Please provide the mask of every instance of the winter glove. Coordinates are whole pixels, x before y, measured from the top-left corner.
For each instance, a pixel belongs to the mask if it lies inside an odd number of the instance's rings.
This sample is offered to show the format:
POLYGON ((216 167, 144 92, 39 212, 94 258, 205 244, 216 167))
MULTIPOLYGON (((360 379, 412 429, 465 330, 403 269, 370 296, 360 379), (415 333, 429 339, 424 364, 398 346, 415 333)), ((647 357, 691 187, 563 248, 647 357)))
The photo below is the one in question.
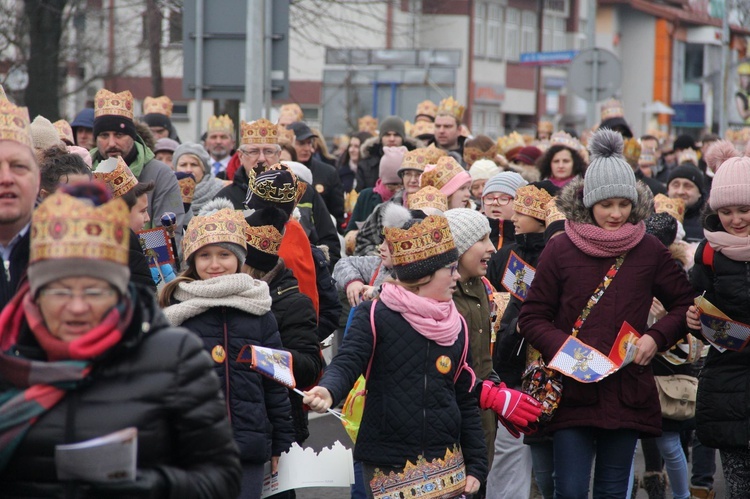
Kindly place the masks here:
POLYGON ((162 264, 159 269, 152 267, 150 269, 154 282, 158 285, 162 282, 161 276, 164 275, 164 283, 167 283, 171 281, 176 278, 176 275, 173 268, 171 264, 162 264), (161 270, 161 275, 159 271, 159 270, 161 270))
POLYGON ((482 384, 480 399, 480 405, 482 409, 491 409, 508 422, 519 428, 524 428, 537 420, 541 413, 541 405, 533 398, 517 390, 508 389, 504 383, 497 385, 486 379, 482 384))
POLYGON ((520 438, 520 434, 531 435, 537 431, 537 426, 533 422, 530 426, 524 427, 518 427, 508 421, 504 418, 498 415, 498 420, 508 431, 514 438, 520 438))

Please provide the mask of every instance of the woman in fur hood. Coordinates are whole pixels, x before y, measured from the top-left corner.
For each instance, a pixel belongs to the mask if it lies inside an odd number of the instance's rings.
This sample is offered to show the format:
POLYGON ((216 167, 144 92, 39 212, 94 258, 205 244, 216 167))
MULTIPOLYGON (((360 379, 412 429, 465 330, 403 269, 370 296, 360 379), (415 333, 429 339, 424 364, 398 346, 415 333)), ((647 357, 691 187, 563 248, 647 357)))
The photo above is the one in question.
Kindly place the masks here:
POLYGON ((587 497, 593 460, 596 455, 593 497, 626 497, 634 451, 639 434, 661 434, 661 409, 650 363, 656 352, 668 349, 687 332, 684 315, 692 301, 693 292, 685 274, 675 264, 667 248, 645 230, 644 220, 651 213, 653 204, 649 189, 635 179, 632 169, 622 156, 623 140, 618 133, 602 128, 590 141, 591 161, 584 178, 574 180, 559 193, 558 207, 566 215, 565 232, 548 243, 540 258, 535 277, 519 317, 519 331, 549 364, 558 353, 564 358, 563 347, 575 330, 580 344, 569 350, 573 365, 563 377, 563 390, 560 404, 547 428, 554 436, 555 497, 568 498, 587 497), (593 349, 607 356, 626 322, 641 335, 635 343, 637 351, 633 362, 609 375, 600 376, 593 349), (654 296, 664 304, 667 315, 649 327, 647 321, 654 296))

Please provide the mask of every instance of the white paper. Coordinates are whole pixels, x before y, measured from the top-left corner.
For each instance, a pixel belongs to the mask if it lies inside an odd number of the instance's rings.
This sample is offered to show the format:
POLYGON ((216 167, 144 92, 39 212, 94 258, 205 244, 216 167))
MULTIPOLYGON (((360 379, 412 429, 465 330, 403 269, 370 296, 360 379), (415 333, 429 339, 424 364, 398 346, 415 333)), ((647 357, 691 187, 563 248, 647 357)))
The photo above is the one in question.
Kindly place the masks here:
POLYGON ((55 450, 55 458, 58 480, 80 480, 95 483, 109 483, 135 481, 136 477, 137 451, 137 428, 131 427, 97 438, 72 444, 56 445, 55 450))

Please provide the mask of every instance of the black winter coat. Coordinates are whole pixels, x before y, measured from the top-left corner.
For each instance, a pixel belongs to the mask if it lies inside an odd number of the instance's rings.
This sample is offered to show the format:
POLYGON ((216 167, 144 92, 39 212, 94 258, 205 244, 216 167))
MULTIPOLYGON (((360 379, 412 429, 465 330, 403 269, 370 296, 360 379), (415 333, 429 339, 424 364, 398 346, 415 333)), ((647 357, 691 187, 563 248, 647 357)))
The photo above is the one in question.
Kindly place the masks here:
MULTIPOLYGON (((95 361, 90 383, 70 393, 35 423, 23 439, 6 469, 0 475, 0 495, 5 498, 99 497, 198 498, 217 498, 236 497, 239 492, 241 472, 237 448, 233 440, 217 378, 211 371, 211 361, 198 338, 184 329, 170 326, 150 292, 131 285, 134 301, 133 317, 119 344, 95 361), (92 486, 76 483, 65 484, 56 480, 54 449, 57 444, 78 442, 102 436, 132 426, 138 428, 138 481, 131 485, 119 485, 105 492, 92 486)), ((25 357, 42 360, 47 358, 27 328, 19 333, 18 352, 25 357)))
POLYGON ((294 439, 294 435, 288 391, 284 386, 250 369, 247 364, 240 364, 236 360, 243 345, 255 345, 278 349, 283 348, 275 319, 271 311, 259 317, 234 308, 216 306, 183 322, 182 325, 200 336, 207 351, 212 352, 219 345, 226 354, 222 361, 213 360, 214 370, 219 377, 235 439, 239 447, 241 461, 261 464, 289 449, 294 439))
POLYGON ((330 266, 325 253, 318 247, 311 245, 311 250, 316 268, 316 282, 318 294, 319 306, 318 326, 317 333, 319 341, 323 341, 328 337, 337 329, 342 307, 338 295, 334 281, 329 270, 339 259, 334 260, 331 258, 330 266))
POLYGON ((8 261, 4 261, 0 257, 0 264, 2 264, 2 277, 0 277, 0 311, 9 303, 16 293, 22 280, 25 278, 29 260, 30 248, 30 227, 24 236, 21 237, 13 248, 8 261))
POLYGON ((491 230, 489 238, 496 250, 499 250, 503 247, 513 243, 515 239, 515 229, 513 224, 509 221, 504 221, 497 219, 488 218, 491 230))
POLYGON ((305 164, 311 172, 313 177, 313 185, 309 187, 313 189, 322 197, 329 212, 336 220, 336 229, 341 228, 344 221, 344 192, 341 180, 335 167, 311 157, 305 164))
POLYGON ((139 238, 136 233, 130 230, 129 253, 128 265, 131 272, 130 281, 147 288, 156 294, 156 284, 153 279, 148 263, 141 247, 139 238))
MULTIPOLYGON (((451 347, 443 347, 419 334, 402 316, 378 301, 375 314, 376 344, 370 376, 367 382, 367 398, 361 424, 354 451, 354 458, 369 464, 397 467, 403 467, 408 460, 414 463, 419 454, 429 461, 444 456, 447 450, 457 444, 461 445, 467 473, 483 482, 487 474, 487 460, 477 400, 472 388, 470 374, 463 371, 454 386, 453 380, 465 347, 465 330, 451 347), (437 370, 436 363, 442 355, 451 359, 449 372, 442 374, 437 370)), ((334 406, 344 399, 360 374, 365 373, 373 348, 373 336, 370 324, 370 309, 373 302, 363 302, 355 311, 350 328, 338 353, 326 370, 319 384, 330 391, 334 406)))
MULTIPOLYGON (((721 353, 712 346, 699 376, 696 417, 698 438, 706 446, 717 448, 750 448, 750 347, 738 352, 728 351, 721 353)), ((732 260, 718 252, 714 253, 713 270, 702 263, 706 242, 699 244, 695 254, 695 263, 690 272, 690 279, 698 294, 705 291, 705 298, 717 307, 734 321, 750 324, 750 262, 732 260)), ((709 215, 706 220, 707 229, 712 231, 723 230, 716 215, 709 215)), ((699 332, 693 332, 697 337, 699 332)))
MULTIPOLYGON (((358 162, 356 174, 356 191, 359 192, 366 188, 370 188, 374 187, 379 176, 379 164, 383 154, 383 147, 380 137, 376 136, 368 139, 361 145, 361 156, 358 162)), ((402 142, 409 152, 422 145, 414 139, 408 137, 402 142)))

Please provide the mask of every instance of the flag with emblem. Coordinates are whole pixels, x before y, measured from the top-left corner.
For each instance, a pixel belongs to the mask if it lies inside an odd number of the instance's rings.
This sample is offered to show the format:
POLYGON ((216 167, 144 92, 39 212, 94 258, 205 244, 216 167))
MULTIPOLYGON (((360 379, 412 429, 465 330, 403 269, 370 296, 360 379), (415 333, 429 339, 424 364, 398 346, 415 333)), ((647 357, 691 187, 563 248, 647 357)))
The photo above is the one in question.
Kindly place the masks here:
POLYGON ((621 367, 630 363, 633 359, 637 350, 633 344, 642 336, 626 321, 624 321, 608 357, 617 365, 621 367))
POLYGON ((504 273, 503 278, 501 283, 504 288, 517 298, 523 301, 527 298, 529 288, 535 276, 535 268, 530 265, 518 256, 515 252, 511 251, 504 273))
POLYGON ((702 334, 715 348, 721 352, 728 350, 739 351, 745 348, 750 340, 750 326, 742 323, 704 313, 700 313, 700 318, 702 329, 702 334))
POLYGON ((250 364, 249 367, 257 372, 274 380, 292 389, 295 388, 296 384, 292 369, 292 357, 291 352, 253 345, 244 345, 238 354, 237 362, 250 364))
POLYGON ((174 264, 174 255, 171 243, 167 234, 164 228, 159 227, 153 229, 145 230, 137 232, 142 249, 146 257, 149 266, 153 268, 166 264, 174 264))
POLYGON ((602 353, 580 341, 576 337, 570 336, 553 358, 548 367, 584 383, 592 383, 597 382, 616 371, 620 367, 602 353))

